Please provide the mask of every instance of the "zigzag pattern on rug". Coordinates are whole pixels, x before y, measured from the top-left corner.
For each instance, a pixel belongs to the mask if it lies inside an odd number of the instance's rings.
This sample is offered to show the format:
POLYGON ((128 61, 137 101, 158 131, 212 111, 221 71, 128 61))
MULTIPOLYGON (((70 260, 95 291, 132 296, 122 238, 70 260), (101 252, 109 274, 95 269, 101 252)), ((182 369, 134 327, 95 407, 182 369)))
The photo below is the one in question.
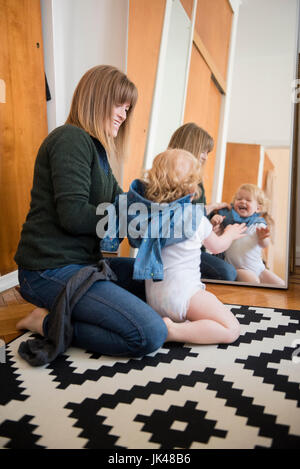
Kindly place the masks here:
POLYGON ((48 366, 33 368, 21 359, 17 352, 20 342, 29 337, 29 332, 6 346, 5 363, 0 364, 0 381, 5 384, 0 391, 0 448, 89 448, 122 450, 127 449, 215 449, 300 448, 300 359, 298 355, 300 343, 300 311, 230 305, 231 309, 241 323, 241 335, 235 343, 227 345, 192 346, 188 344, 168 343, 156 352, 140 359, 115 358, 93 354, 88 351, 71 348, 48 366))

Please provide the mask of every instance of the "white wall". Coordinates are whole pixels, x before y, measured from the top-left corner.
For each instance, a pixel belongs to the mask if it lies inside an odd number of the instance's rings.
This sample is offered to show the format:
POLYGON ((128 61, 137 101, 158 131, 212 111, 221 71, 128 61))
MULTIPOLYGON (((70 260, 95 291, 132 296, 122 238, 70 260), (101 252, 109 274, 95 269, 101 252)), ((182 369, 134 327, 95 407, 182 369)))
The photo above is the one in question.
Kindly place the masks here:
POLYGON ((298 0, 242 0, 239 11, 235 57, 233 69, 233 77, 228 132, 228 141, 243 143, 281 146, 290 144, 292 127, 291 116, 292 111, 291 84, 294 77, 296 48, 297 6, 298 0))
POLYGON ((111 64, 126 72, 128 11, 130 0, 41 0, 41 5, 45 66, 47 78, 52 98, 47 105, 49 131, 59 125, 63 124, 67 116, 73 92, 81 76, 90 68, 99 64, 111 64))
MULTIPOLYGON (((236 53, 233 73, 234 77, 232 85, 232 99, 230 106, 228 141, 278 146, 283 146, 291 144, 292 126, 291 116, 293 104, 291 99, 295 65, 295 51, 291 46, 295 38, 296 24, 300 25, 300 11, 298 5, 298 17, 294 14, 299 0, 242 0, 240 6, 237 33, 236 53)), ((296 264, 300 266, 300 129, 298 129, 299 140, 298 154, 296 240, 296 264)), ((299 29, 298 51, 300 54, 300 31, 299 29)), ((300 84, 297 97, 300 98, 300 84)))

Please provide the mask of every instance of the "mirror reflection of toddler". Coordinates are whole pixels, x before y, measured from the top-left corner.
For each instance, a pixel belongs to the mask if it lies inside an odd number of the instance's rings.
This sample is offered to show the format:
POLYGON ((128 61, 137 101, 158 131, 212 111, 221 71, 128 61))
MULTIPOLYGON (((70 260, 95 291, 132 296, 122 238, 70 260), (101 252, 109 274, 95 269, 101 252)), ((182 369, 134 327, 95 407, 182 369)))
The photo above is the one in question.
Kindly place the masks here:
MULTIPOLYGON (((147 302, 163 317, 168 329, 168 341, 177 341, 201 344, 228 343, 235 341, 239 335, 239 323, 228 307, 224 305, 212 294, 206 291, 204 286, 200 280, 200 267, 199 263, 201 244, 214 253, 222 252, 229 247, 233 240, 241 238, 246 228, 243 224, 235 224, 229 225, 221 236, 217 236, 212 230, 212 226, 208 219, 203 215, 196 231, 191 237, 180 242, 166 246, 162 250, 162 256, 164 277, 162 281, 155 281, 146 278, 146 294, 147 302)), ((145 188, 145 198, 154 202, 163 203, 170 203, 189 194, 194 195, 198 188, 198 180, 194 177, 198 172, 199 162, 192 154, 184 150, 170 149, 157 156, 154 160, 152 168, 147 172, 144 180, 145 188)))
POLYGON ((225 227, 233 223, 246 223, 247 227, 246 236, 241 239, 235 240, 225 252, 225 260, 233 265, 237 271, 237 281, 255 283, 259 283, 279 285, 284 285, 284 281, 274 273, 267 269, 262 259, 262 250, 268 246, 270 242, 270 227, 273 222, 268 212, 268 208, 269 202, 264 193, 260 188, 253 184, 243 184, 238 189, 233 199, 231 210, 225 209, 220 210, 211 218, 211 222, 214 227, 220 225, 225 227))

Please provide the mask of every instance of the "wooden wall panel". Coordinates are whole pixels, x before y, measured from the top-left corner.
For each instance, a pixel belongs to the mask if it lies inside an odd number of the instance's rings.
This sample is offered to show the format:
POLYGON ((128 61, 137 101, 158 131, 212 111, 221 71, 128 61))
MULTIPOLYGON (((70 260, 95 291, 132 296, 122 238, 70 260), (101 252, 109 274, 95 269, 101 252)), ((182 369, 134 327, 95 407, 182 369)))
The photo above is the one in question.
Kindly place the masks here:
POLYGON ((204 184, 207 201, 211 202, 212 191, 213 187, 215 164, 217 143, 219 134, 219 128, 220 116, 221 108, 222 96, 219 90, 216 86, 212 79, 210 80, 209 95, 209 103, 207 111, 207 118, 206 129, 209 134, 213 137, 215 142, 213 151, 209 155, 208 159, 206 163, 204 178, 204 184))
MULTIPOLYGON (((127 73, 129 77, 137 86, 139 95, 133 118, 133 122, 130 141, 130 156, 123 166, 123 190, 127 191, 132 180, 141 176, 144 162, 144 156, 150 117, 159 56, 161 38, 163 26, 166 0, 151 0, 151 8, 148 0, 130 0, 129 5, 128 57, 127 62, 127 73)), ((129 256, 130 250, 128 240, 124 240, 121 244, 120 249, 120 254, 123 258, 129 256)))
POLYGON ((232 143, 227 143, 223 191, 222 201, 229 203, 231 203, 233 197, 236 191, 241 184, 248 183, 257 184, 260 156, 260 145, 232 143))
POLYGON ((267 153, 265 151, 264 158, 263 174, 262 183, 262 188, 264 191, 267 183, 267 178, 269 171, 273 171, 275 168, 274 164, 273 163, 270 159, 267 153))
POLYGON ((198 0, 195 25, 195 30, 204 43, 215 63, 224 80, 226 81, 227 73, 227 67, 229 54, 230 38, 233 14, 232 9, 228 0, 198 0))
POLYGON ((1 247, 0 262, 0 274, 2 275, 17 269, 13 259, 19 239, 21 229, 28 212, 33 175, 34 162, 38 148, 47 133, 46 101, 40 9, 40 0, 0 0, 0 79, 4 81, 6 90, 5 102, 0 103, 0 211, 1 220, 0 229, 0 243, 1 247))
POLYGON ((208 91, 210 87, 211 75, 210 70, 200 54, 197 48, 193 45, 191 57, 189 76, 185 108, 184 122, 194 122, 198 125, 205 128, 207 121, 207 115, 209 103, 209 96, 208 91))
POLYGON ((129 77, 137 86, 139 95, 134 115, 133 125, 131 135, 131 149, 130 156, 123 169, 123 189, 127 191, 131 181, 141 175, 144 159, 144 155, 150 116, 158 62, 166 1, 164 0, 151 0, 151 7, 149 7, 149 0, 130 0, 129 19, 128 48, 128 58, 127 73, 129 77))
POLYGON ((185 112, 184 119, 184 123, 190 122, 194 122, 198 125, 203 128, 214 138, 215 144, 213 151, 210 154, 205 168, 204 183, 207 202, 211 202, 211 197, 213 181, 216 150, 216 144, 218 136, 221 102, 222 97, 218 89, 215 85, 211 78, 211 72, 195 45, 193 45, 191 59, 190 70, 187 93, 185 112))

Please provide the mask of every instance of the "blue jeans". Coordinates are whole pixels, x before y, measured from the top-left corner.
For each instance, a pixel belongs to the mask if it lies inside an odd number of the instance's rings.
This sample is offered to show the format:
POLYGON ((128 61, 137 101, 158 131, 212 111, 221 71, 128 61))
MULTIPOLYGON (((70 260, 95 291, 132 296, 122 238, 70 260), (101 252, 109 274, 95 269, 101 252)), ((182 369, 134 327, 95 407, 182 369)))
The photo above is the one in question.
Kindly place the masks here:
POLYGON ((204 251, 201 251, 201 262, 200 266, 201 272, 201 278, 205 279, 224 280, 231 281, 235 281, 237 277, 237 272, 233 265, 230 264, 224 260, 214 255, 208 253, 204 251))
MULTIPOLYGON (((97 281, 79 301, 74 308, 72 312, 73 338, 72 345, 89 351, 107 355, 140 357, 156 350, 163 344, 167 336, 167 329, 163 320, 150 306, 145 303, 145 295, 144 282, 132 280, 133 266, 134 259, 126 258, 110 258, 108 262, 118 278, 117 282, 107 281, 97 281)), ((19 269, 19 280, 21 294, 27 301, 39 307, 43 307, 51 311, 56 299, 66 284, 69 278, 84 266, 73 264, 65 267, 40 271, 32 271, 19 269)), ((47 336, 47 315, 43 324, 44 335, 47 336)))

